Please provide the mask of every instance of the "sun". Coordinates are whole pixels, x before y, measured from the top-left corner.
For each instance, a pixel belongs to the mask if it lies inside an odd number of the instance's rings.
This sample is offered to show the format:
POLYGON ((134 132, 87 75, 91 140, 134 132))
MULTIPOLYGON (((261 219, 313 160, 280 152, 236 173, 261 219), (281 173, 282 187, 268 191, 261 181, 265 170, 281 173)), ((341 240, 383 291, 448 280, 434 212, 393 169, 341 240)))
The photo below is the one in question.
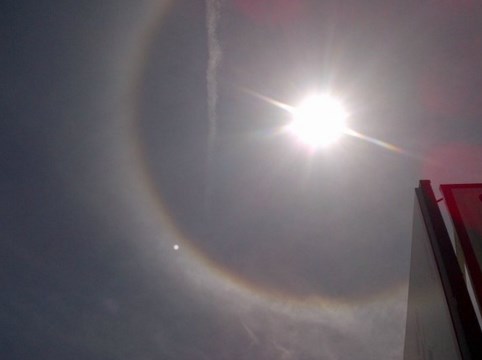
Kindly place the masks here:
POLYGON ((296 136, 300 141, 313 148, 323 147, 335 143, 346 131, 346 119, 348 114, 340 100, 328 94, 319 94, 308 97, 292 110, 293 118, 291 122, 287 125, 287 130, 296 136))

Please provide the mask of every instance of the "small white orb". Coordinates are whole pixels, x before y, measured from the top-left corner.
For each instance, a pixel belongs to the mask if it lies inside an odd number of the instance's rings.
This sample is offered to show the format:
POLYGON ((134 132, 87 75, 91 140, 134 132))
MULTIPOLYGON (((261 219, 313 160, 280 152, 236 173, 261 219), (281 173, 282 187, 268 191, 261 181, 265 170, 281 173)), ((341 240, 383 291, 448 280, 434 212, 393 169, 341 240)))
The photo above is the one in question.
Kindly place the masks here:
POLYGON ((180 245, 176 244, 174 245, 173 246, 174 251, 175 250, 179 250, 179 246, 180 245))

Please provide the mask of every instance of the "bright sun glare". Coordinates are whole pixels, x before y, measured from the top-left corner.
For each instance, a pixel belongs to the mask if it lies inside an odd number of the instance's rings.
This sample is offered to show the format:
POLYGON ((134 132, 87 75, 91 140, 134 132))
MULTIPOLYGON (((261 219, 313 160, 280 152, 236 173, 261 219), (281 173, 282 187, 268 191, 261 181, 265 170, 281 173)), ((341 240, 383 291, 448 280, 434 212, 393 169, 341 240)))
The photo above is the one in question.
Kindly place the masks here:
POLYGON ((311 147, 323 147, 332 144, 342 136, 347 130, 345 121, 348 115, 343 105, 338 99, 326 94, 316 95, 307 98, 298 106, 292 110, 293 116, 292 122, 287 126, 287 130, 294 134, 301 141, 311 147))
POLYGON ((394 152, 410 156, 415 156, 402 148, 373 137, 363 134, 348 127, 346 123, 349 114, 346 110, 342 101, 327 93, 318 94, 308 97, 296 107, 290 105, 269 97, 247 88, 242 88, 243 91, 272 105, 291 113, 293 117, 291 122, 282 128, 282 131, 288 131, 308 146, 314 149, 332 144, 343 135, 348 135, 394 152))

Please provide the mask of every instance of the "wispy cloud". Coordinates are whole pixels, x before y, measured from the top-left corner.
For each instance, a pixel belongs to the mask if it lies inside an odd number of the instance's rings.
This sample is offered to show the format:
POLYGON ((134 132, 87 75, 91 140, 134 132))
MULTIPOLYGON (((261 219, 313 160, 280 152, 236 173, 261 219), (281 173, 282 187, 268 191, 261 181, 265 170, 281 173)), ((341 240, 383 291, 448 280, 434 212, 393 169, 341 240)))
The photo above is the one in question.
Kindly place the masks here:
POLYGON ((212 182, 211 178, 213 163, 213 159, 215 147, 215 141, 217 134, 217 118, 218 86, 217 73, 221 60, 222 52, 220 42, 218 36, 218 27, 221 10, 222 0, 207 0, 206 7, 206 20, 208 51, 208 61, 206 74, 207 90, 208 120, 209 124, 207 158, 207 163, 206 170, 207 172, 205 190, 205 209, 210 213, 210 206, 212 195, 212 182))

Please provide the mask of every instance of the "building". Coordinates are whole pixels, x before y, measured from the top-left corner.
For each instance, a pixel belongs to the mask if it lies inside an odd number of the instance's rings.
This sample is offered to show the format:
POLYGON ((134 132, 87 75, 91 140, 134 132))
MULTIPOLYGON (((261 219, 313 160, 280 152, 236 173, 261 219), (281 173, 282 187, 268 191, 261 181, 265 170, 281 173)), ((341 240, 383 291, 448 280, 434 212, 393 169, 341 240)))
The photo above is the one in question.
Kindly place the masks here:
POLYGON ((430 181, 422 180, 416 190, 414 213, 407 315, 404 360, 482 360, 482 334, 480 324, 480 311, 482 295, 482 274, 481 270, 482 258, 482 184, 442 185, 441 189, 448 208, 455 232, 453 245, 440 210, 439 204, 431 187, 430 181))

